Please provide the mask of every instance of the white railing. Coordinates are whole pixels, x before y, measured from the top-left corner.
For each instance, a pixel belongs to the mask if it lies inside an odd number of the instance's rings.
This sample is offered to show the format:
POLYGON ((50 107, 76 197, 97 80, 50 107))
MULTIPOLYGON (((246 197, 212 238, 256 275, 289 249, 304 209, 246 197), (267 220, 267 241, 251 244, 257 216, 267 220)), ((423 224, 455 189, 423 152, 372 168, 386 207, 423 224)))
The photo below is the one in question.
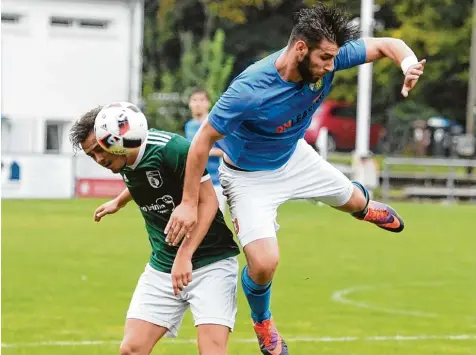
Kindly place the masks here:
MULTIPOLYGON (((449 201, 453 201, 457 197, 467 197, 473 199, 476 197, 476 185, 471 187, 459 188, 455 187, 455 180, 461 176, 457 176, 456 168, 476 168, 476 160, 470 159, 461 159, 451 158, 447 159, 441 158, 414 158, 388 157, 383 160, 382 189, 382 197, 384 201, 388 201, 390 188, 390 166, 400 166, 405 165, 410 166, 443 167, 448 167, 448 173, 446 176, 446 187, 438 189, 434 187, 423 187, 419 188, 422 193, 423 194, 427 193, 429 197, 432 195, 445 195, 449 201)), ((413 188, 415 191, 417 188, 413 188)))

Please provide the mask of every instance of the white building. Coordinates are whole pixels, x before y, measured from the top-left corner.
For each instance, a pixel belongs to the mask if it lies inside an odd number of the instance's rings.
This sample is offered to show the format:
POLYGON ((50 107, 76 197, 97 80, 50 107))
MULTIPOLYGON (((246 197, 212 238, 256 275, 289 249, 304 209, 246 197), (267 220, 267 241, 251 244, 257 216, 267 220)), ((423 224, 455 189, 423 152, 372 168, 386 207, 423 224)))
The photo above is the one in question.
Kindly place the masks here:
POLYGON ((67 135, 72 122, 89 109, 108 102, 122 100, 139 103, 141 88, 141 60, 143 25, 143 0, 2 0, 1 23, 1 85, 2 153, 70 153, 72 149, 67 135))

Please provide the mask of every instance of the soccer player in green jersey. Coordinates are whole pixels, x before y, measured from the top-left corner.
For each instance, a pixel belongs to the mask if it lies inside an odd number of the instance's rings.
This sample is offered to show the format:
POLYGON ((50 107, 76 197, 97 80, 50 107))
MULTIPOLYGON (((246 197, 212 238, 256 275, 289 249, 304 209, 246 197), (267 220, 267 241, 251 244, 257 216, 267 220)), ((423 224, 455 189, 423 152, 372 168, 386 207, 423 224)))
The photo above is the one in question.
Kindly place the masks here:
POLYGON ((141 210, 152 249, 149 261, 140 277, 127 312, 124 337, 121 346, 121 354, 149 354, 157 342, 165 335, 176 337, 185 311, 190 307, 197 327, 199 351, 201 355, 226 355, 229 332, 233 329, 237 310, 236 300, 238 269, 237 257, 239 249, 218 208, 218 202, 209 174, 205 172, 201 182, 198 225, 180 245, 171 245, 166 238, 165 229, 172 211, 181 202, 186 160, 190 143, 180 135, 149 128, 147 139, 140 147, 125 155, 113 155, 103 150, 98 144, 93 130, 96 116, 101 111, 100 107, 86 113, 71 127, 70 138, 75 149, 81 149, 97 163, 115 173, 120 173, 127 187, 119 196, 97 208, 93 219, 98 222, 106 215, 115 213, 133 199, 141 210))

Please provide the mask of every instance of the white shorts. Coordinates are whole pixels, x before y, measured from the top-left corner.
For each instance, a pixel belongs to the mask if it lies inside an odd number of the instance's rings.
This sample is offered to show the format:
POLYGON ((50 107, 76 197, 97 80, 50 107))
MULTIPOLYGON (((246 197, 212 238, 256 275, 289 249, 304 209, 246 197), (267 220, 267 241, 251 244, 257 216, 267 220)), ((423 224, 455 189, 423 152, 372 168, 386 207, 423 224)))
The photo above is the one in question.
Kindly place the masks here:
POLYGON ((302 138, 298 143, 295 151, 288 162, 280 168, 272 171, 245 172, 229 168, 225 164, 221 164, 219 170, 221 184, 227 199, 236 233, 242 247, 253 241, 264 238, 275 237, 279 226, 276 222, 277 210, 280 205, 289 200, 304 199, 315 203, 322 202, 333 207, 342 206, 348 202, 353 192, 352 182, 340 171, 325 160, 306 142, 302 138))
POLYGON ((233 330, 237 309, 237 296, 238 262, 235 256, 207 265, 192 272, 192 281, 178 296, 174 295, 170 274, 157 271, 147 264, 144 271, 140 277, 129 307, 126 318, 143 320, 168 329, 166 337, 176 337, 186 310, 190 307, 196 326, 203 324, 213 324, 226 326, 233 330))
POLYGON ((225 214, 226 204, 226 198, 223 194, 223 189, 221 185, 213 185, 216 193, 219 204, 219 208, 223 214, 225 214))

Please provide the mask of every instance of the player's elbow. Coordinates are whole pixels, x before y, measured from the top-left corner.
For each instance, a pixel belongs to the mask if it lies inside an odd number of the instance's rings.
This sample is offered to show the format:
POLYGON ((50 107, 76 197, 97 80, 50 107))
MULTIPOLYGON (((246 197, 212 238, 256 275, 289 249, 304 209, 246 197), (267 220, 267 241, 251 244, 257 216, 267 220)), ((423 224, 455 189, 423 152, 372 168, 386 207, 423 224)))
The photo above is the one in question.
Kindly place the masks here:
POLYGON ((380 44, 379 49, 381 53, 381 55, 386 57, 390 57, 390 58, 394 56, 393 54, 398 52, 407 47, 404 41, 400 39, 396 38, 382 38, 380 44))
POLYGON ((216 214, 218 210, 219 206, 218 200, 216 196, 209 196, 206 198, 200 199, 198 207, 199 211, 199 215, 206 216, 208 220, 209 219, 213 219, 216 214))
POLYGON ((199 213, 205 215, 214 217, 219 207, 219 203, 214 189, 212 184, 210 180, 209 180, 202 183, 200 190, 199 201, 199 209, 200 209, 199 213))
POLYGON ((386 57, 394 58, 394 54, 400 48, 407 45, 400 39, 387 37, 382 38, 367 38, 364 40, 366 45, 366 62, 372 62, 379 59, 386 57))
POLYGON ((374 40, 376 40, 379 47, 385 47, 398 45, 397 46, 404 44, 404 41, 398 38, 388 37, 381 37, 379 38, 374 38, 374 40))

